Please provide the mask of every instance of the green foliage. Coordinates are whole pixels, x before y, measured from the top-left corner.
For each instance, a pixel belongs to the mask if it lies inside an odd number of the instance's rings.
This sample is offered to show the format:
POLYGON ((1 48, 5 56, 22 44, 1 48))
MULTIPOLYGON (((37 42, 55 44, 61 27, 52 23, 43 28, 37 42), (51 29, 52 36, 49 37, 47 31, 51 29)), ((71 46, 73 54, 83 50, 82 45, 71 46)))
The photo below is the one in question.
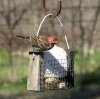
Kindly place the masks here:
POLYGON ((94 85, 99 85, 100 83, 100 77, 99 79, 100 75, 100 68, 98 68, 93 72, 84 74, 83 76, 80 80, 80 84, 83 85, 91 85, 89 84, 94 85))
POLYGON ((9 63, 8 59, 9 61, 8 54, 5 52, 0 52, 0 71, 1 69, 0 74, 0 94, 1 94, 5 93, 6 90, 6 93, 11 93, 15 91, 23 90, 26 89, 26 83, 27 85, 26 79, 27 81, 28 63, 29 65, 28 60, 28 58, 22 55, 17 55, 17 53, 13 55, 13 62, 14 68, 16 72, 17 77, 17 81, 13 82, 9 80, 9 68, 10 68, 8 64, 9 64, 9 63))
POLYGON ((18 91, 18 92, 21 91, 25 90, 27 85, 25 84, 27 84, 26 79, 26 78, 19 81, 13 82, 8 81, 4 82, 6 81, 2 82, 4 81, 0 82, 0 94, 10 94, 18 91), (6 92, 7 93, 5 93, 5 92, 6 92))
POLYGON ((2 66, 3 67, 7 65, 8 65, 8 60, 9 62, 8 58, 9 60, 8 55, 5 51, 1 51, 3 52, 0 52, 0 68, 2 66))
POLYGON ((81 57, 83 56, 81 56, 79 51, 77 51, 77 53, 75 55, 75 71, 78 75, 79 74, 81 69, 83 69, 87 72, 94 72, 99 66, 100 68, 100 51, 96 51, 95 53, 90 54, 90 56, 87 61, 87 57, 86 60, 84 57, 84 60, 81 60, 81 57), (84 64, 85 65, 82 64, 83 62, 84 64), (82 66, 83 66, 83 67, 82 68, 82 66))
MULTIPOLYGON (((17 80, 15 82, 11 82, 9 79, 8 72, 9 74, 8 70, 9 72, 9 65, 8 67, 9 62, 8 60, 8 56, 6 52, 0 52, 0 71, 1 69, 0 74, 0 94, 4 94, 5 92, 5 91, 9 93, 11 93, 15 91, 19 91, 26 90, 27 78, 28 73, 29 61, 28 57, 27 57, 22 54, 23 55, 19 55, 16 53, 13 54, 13 62, 16 72, 17 76, 17 80)), ((91 85, 89 84, 95 85, 99 85, 100 81, 99 76, 100 78, 100 52, 98 51, 90 55, 90 57, 88 61, 88 65, 84 66, 84 70, 86 70, 85 74, 80 77, 81 63, 80 59, 81 55, 80 57, 80 52, 78 51, 76 51, 75 56, 75 85, 79 87, 81 85, 91 85)))
POLYGON ((82 61, 80 61, 80 57, 81 57, 80 53, 78 51, 77 54, 75 56, 75 82, 76 86, 92 85, 99 85, 100 83, 100 77, 99 79, 100 75, 100 51, 96 51, 95 53, 90 54, 90 58, 87 60, 86 60, 84 64, 86 65, 84 65, 83 66, 82 61), (84 72, 81 76, 81 72, 82 70, 80 69, 84 69, 84 72))
POLYGON ((91 55, 91 59, 90 61, 94 67, 94 65, 99 65, 100 67, 100 51, 96 51, 95 53, 91 55))

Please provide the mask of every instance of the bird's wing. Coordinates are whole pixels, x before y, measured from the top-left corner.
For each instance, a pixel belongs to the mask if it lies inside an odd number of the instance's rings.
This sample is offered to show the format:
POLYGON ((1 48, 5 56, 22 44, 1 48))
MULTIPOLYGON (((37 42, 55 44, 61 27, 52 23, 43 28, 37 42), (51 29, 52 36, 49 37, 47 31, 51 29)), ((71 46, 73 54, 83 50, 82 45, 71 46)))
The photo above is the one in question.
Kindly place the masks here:
POLYGON ((49 47, 49 43, 43 40, 39 39, 39 37, 37 36, 33 36, 29 39, 31 40, 29 40, 33 47, 35 47, 43 49, 47 47, 48 45, 49 47))

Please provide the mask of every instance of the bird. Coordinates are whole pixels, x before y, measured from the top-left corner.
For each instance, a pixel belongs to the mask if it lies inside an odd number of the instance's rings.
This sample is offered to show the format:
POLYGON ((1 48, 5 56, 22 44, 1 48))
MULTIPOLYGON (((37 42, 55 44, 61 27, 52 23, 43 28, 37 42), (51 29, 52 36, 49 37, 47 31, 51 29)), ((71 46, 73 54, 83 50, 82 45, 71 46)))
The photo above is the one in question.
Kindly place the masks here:
POLYGON ((34 52, 41 52, 49 50, 53 48, 55 44, 56 45, 58 42, 58 37, 54 36, 45 36, 47 35, 39 36, 25 36, 15 35, 20 38, 25 39, 32 45, 34 52))

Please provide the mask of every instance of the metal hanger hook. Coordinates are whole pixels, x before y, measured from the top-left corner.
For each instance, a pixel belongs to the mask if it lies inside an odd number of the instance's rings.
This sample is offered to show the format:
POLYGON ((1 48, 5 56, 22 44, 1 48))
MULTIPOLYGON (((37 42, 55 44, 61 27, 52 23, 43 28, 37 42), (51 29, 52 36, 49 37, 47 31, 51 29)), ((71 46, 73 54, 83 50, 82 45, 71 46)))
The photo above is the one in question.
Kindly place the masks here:
MULTIPOLYGON (((57 1, 57 5, 56 9, 51 13, 54 14, 50 16, 50 18, 54 18, 58 16, 59 15, 61 11, 62 3, 61 1, 57 1)), ((49 14, 46 8, 45 1, 46 0, 41 0, 42 10, 45 15, 49 14)))

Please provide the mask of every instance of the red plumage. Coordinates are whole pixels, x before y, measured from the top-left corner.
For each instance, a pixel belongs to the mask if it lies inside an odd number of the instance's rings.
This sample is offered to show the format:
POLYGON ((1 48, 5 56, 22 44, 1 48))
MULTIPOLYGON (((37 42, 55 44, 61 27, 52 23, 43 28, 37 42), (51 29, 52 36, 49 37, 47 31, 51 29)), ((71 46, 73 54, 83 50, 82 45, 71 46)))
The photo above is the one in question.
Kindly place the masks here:
POLYGON ((54 45, 57 44, 58 40, 58 38, 54 36, 28 36, 30 37, 26 36, 28 37, 16 35, 18 37, 25 39, 30 42, 31 45, 33 46, 34 52, 39 52, 46 51, 52 48, 53 48, 54 45))

